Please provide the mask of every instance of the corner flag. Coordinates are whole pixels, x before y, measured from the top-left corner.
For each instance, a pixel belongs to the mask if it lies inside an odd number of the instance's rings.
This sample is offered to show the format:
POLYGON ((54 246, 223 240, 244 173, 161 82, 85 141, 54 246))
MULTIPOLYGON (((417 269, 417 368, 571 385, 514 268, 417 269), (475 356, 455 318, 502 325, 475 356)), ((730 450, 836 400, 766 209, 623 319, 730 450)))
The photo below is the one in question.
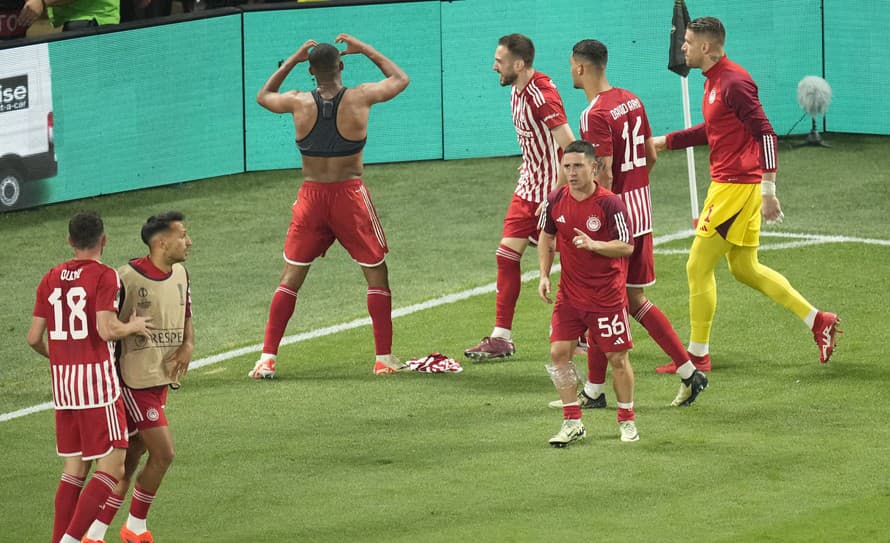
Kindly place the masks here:
POLYGON ((683 77, 688 76, 690 69, 685 62, 685 57, 682 51, 682 47, 685 40, 685 31, 690 19, 684 0, 676 0, 674 4, 669 55, 668 69, 683 77))
MULTIPOLYGON (((685 32, 690 19, 684 0, 675 0, 673 11, 668 69, 681 76, 681 86, 683 105, 684 127, 691 128, 691 118, 690 103, 687 77, 691 69, 686 63, 682 48, 685 41, 685 32)), ((699 211, 693 147, 686 148, 691 210, 693 227, 697 227, 699 211)))

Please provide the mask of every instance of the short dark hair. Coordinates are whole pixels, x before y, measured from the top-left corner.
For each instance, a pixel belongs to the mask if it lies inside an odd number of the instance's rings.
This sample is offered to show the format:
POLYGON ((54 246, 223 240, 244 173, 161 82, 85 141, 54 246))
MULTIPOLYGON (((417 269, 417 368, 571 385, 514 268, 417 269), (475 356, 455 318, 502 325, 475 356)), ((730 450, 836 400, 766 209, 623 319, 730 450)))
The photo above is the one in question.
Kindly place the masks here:
POLYGON ((691 31, 696 34, 701 34, 706 35, 722 46, 725 42, 726 31, 722 23, 718 18, 706 16, 694 19, 687 25, 686 29, 691 31))
POLYGON ((525 62, 527 67, 532 67, 535 55, 535 49, 531 39, 524 35, 515 33, 504 36, 499 39, 498 44, 504 46, 511 55, 525 62))
POLYGON ((572 50, 573 56, 577 57, 589 63, 598 68, 605 69, 608 61, 608 51, 606 46, 600 41, 593 39, 586 39, 580 41, 575 44, 572 50))
POLYGON ((176 211, 170 211, 149 217, 146 222, 142 227, 141 232, 141 239, 145 244, 150 246, 151 239, 159 233, 169 231, 173 222, 182 222, 185 218, 183 213, 176 211))
POLYGON ((594 146, 590 143, 583 140, 576 140, 567 145, 564 150, 564 154, 573 153, 583 153, 587 159, 592 162, 596 160, 596 151, 594 146))
POLYGON ((328 73, 337 71, 340 61, 340 52, 334 45, 326 43, 319 43, 312 48, 308 56, 310 66, 317 72, 328 73))
POLYGON ((83 211, 75 214, 69 221, 68 230, 72 246, 76 249, 90 249, 96 247, 99 243, 104 233, 104 224, 99 214, 93 211, 83 211))

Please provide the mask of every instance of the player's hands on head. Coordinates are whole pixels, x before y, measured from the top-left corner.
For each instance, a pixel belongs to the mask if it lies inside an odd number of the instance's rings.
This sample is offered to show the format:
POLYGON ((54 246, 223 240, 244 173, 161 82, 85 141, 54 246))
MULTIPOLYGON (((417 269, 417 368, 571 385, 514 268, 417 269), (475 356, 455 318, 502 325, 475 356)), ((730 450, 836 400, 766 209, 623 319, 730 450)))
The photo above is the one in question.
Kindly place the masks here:
POLYGON ((776 224, 780 224, 784 222, 784 213, 782 212, 780 202, 776 196, 764 195, 762 205, 762 214, 765 222, 770 225, 776 224))
POLYGON ((365 44, 356 38, 346 33, 341 33, 335 38, 335 43, 345 43, 347 47, 344 51, 341 51, 341 56, 351 54, 364 53, 365 44))
POLYGON ((310 39, 305 42, 300 47, 295 54, 297 62, 303 62, 308 61, 309 53, 310 49, 319 44, 315 39, 310 39))
POLYGON ((657 152, 666 151, 667 149, 666 136, 662 135, 663 136, 655 136, 651 138, 652 144, 653 142, 654 147, 657 152))
POLYGON ((551 297, 551 284, 549 278, 542 276, 539 281, 538 292, 540 298, 545 302, 549 304, 553 304, 551 297))

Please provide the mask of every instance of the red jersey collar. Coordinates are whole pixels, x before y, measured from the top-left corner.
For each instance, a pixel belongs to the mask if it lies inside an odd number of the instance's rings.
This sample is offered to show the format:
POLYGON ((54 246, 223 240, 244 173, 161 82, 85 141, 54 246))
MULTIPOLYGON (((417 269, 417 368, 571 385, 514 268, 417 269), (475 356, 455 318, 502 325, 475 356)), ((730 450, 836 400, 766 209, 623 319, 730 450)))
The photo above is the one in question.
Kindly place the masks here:
POLYGON ((709 78, 723 70, 728 63, 728 56, 724 54, 718 62, 714 64, 711 68, 706 71, 703 71, 702 73, 704 77, 709 78))
POLYGON ((143 275, 152 280, 164 280, 168 278, 172 275, 172 270, 169 274, 164 272, 155 266, 148 256, 132 259, 129 263, 131 266, 143 275))
POLYGON ((535 70, 533 74, 526 83, 524 87, 520 90, 516 90, 517 94, 520 95, 524 94, 527 90, 529 86, 532 82, 537 80, 541 78, 541 77, 548 78, 547 75, 535 70))

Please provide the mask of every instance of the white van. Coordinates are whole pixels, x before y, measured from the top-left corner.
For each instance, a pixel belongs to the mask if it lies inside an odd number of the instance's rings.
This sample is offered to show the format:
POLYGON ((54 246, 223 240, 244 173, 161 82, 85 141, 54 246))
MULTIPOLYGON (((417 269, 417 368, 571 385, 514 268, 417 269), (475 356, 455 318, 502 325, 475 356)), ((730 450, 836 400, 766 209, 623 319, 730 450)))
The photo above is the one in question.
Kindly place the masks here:
POLYGON ((54 177, 58 169, 53 140, 53 117, 51 79, 48 44, 44 43, 0 50, 0 212, 15 208, 22 195, 25 182, 54 177))

